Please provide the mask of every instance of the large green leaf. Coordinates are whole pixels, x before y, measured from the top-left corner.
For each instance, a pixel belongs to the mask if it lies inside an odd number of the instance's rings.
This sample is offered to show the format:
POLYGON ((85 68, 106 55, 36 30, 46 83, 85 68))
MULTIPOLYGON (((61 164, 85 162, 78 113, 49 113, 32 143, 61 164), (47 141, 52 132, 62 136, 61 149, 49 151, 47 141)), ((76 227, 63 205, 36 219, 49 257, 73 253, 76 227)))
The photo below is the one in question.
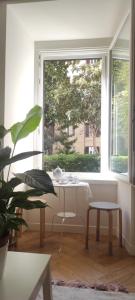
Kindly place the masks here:
POLYGON ((20 184, 21 184, 21 180, 18 178, 14 177, 12 178, 7 182, 6 183, 7 187, 10 186, 10 188, 14 189, 16 187, 20 184))
MULTIPOLYGON (((2 161, 1 156, 0 157, 0 172, 4 167, 16 162, 30 157, 33 156, 43 153, 40 151, 27 151, 29 152, 24 152, 16 155, 10 158, 9 159, 10 154, 10 152, 8 157, 8 154, 6 158, 6 152, 5 155, 5 160, 4 157, 2 161)), ((7 147, 1 150, 5 150, 6 149, 7 151, 7 155, 9 150, 9 149, 12 150, 9 147, 7 147)))
POLYGON ((10 159, 11 149, 12 148, 6 147, 0 150, 0 172, 2 170, 5 165, 6 167, 6 162, 10 159))
MULTIPOLYGON (((49 205, 45 202, 43 202, 39 200, 33 200, 33 201, 26 199, 20 200, 22 199, 13 199, 12 202, 12 209, 17 207, 20 208, 28 210, 39 208, 44 208, 48 206, 49 205)), ((9 210, 10 212, 10 209, 9 210)))
POLYGON ((42 152, 40 151, 27 151, 29 152, 24 152, 16 155, 10 158, 10 163, 13 163, 18 161, 21 160, 28 158, 32 156, 39 155, 37 154, 42 154, 42 152))
POLYGON ((1 199, 0 202, 0 214, 2 214, 6 212, 6 204, 7 204, 5 200, 3 199, 1 199))
POLYGON ((0 181, 1 182, 0 193, 0 207, 1 205, 1 201, 5 200, 3 201, 5 201, 6 205, 8 205, 8 203, 11 197, 13 197, 14 192, 13 191, 14 188, 21 183, 21 180, 17 178, 13 178, 8 182, 7 182, 3 180, 0 181))
POLYGON ((1 149, 0 150, 0 162, 4 161, 10 158, 11 148, 10 147, 6 147, 1 149))
POLYGON ((23 173, 18 173, 14 175, 21 180, 24 183, 33 188, 39 189, 45 193, 52 193, 56 195, 56 193, 55 193, 51 178, 50 177, 44 170, 43 170, 34 169, 27 171, 23 173))
POLYGON ((6 224, 7 226, 6 219, 6 218, 3 213, 0 213, 0 238, 7 234, 8 232, 7 227, 6 224))
MULTIPOLYGON (((7 184, 3 185, 2 186, 0 189, 0 201, 2 199, 9 200, 12 195, 12 188, 7 184)), ((8 204, 8 201, 7 202, 8 204)))
POLYGON ((44 191, 40 190, 41 189, 37 189, 33 188, 35 189, 30 189, 26 191, 16 191, 12 193, 12 197, 20 199, 27 199, 29 197, 36 196, 40 196, 44 194, 44 191))
POLYGON ((9 214, 10 213, 14 213, 15 212, 15 208, 18 207, 26 209, 40 208, 48 206, 47 203, 41 202, 42 200, 40 202, 33 200, 33 202, 30 200, 31 203, 25 201, 29 201, 28 197, 36 196, 38 197, 44 194, 44 192, 40 190, 36 189, 32 189, 27 191, 23 191, 13 192, 12 195, 12 200, 8 206, 7 210, 9 214), (35 204, 30 204, 33 203, 35 204))
POLYGON ((5 127, 2 125, 0 125, 0 139, 2 139, 8 132, 7 128, 6 130, 5 127))
POLYGON ((7 229, 13 229, 18 231, 20 229, 20 225, 25 225, 27 228, 28 226, 24 219, 23 219, 19 217, 11 217, 10 213, 8 216, 7 214, 7 229))
POLYGON ((25 120, 21 122, 19 122, 13 125, 9 130, 11 133, 12 141, 14 145, 20 140, 26 137, 27 136, 37 128, 40 122, 42 113, 42 110, 40 106, 37 105, 33 107, 26 116, 25 120))

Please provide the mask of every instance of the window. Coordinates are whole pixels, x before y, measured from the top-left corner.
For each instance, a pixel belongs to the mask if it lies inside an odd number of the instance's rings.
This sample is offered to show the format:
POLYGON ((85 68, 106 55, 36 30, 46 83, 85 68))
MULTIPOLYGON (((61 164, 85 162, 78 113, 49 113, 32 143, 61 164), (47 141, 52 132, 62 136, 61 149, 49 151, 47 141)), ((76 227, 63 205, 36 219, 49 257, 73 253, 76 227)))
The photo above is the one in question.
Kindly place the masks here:
POLYGON ((92 58, 88 59, 56 60, 43 60, 43 90, 44 112, 44 151, 46 156, 47 168, 51 169, 58 165, 68 171, 93 172, 91 171, 100 172, 100 151, 96 149, 100 149, 101 115, 101 109, 102 67, 102 58, 92 58), (83 163, 86 154, 90 155, 89 160, 93 160, 93 164, 87 163, 89 162, 83 163))
POLYGON ((89 124, 85 124, 85 137, 89 137, 89 124))
POLYGON ((129 84, 130 62, 129 64, 130 56, 129 44, 130 36, 130 16, 128 16, 113 46, 112 50, 112 54, 111 65, 112 65, 111 72, 111 76, 112 80, 111 85, 112 85, 111 106, 111 143, 110 152, 111 150, 110 157, 110 167, 112 171, 124 175, 128 175, 129 171, 128 168, 129 162, 128 164, 129 156, 129 124, 128 126, 129 120, 129 105, 130 107, 129 98, 129 84))
POLYGON ((87 154, 89 154, 89 147, 87 146, 86 145, 84 153, 87 154))
POLYGON ((117 58, 113 58, 112 63, 112 75, 113 73, 112 80, 112 130, 111 157, 111 170, 118 173, 128 173, 128 101, 129 97, 128 93, 129 83, 129 61, 126 59, 117 58))
POLYGON ((73 126, 69 126, 68 128, 68 132, 69 138, 71 136, 75 136, 75 128, 73 126))

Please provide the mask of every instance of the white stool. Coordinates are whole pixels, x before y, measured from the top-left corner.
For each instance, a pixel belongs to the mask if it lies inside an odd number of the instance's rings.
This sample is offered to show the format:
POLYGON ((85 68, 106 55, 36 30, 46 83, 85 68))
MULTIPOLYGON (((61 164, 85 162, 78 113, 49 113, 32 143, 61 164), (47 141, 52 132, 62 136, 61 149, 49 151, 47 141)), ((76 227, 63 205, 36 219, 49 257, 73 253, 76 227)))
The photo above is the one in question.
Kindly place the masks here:
POLYGON ((118 204, 111 202, 91 202, 90 204, 89 202, 89 207, 87 211, 87 218, 86 231, 86 235, 85 246, 87 250, 88 248, 88 243, 89 225, 89 214, 92 209, 96 209, 97 211, 97 216, 96 235, 96 241, 99 241, 100 239, 100 211, 106 211, 108 214, 109 219, 108 238, 108 249, 109 255, 112 255, 112 234, 113 224, 112 211, 117 210, 119 211, 119 244, 121 248, 122 246, 122 212, 120 207, 118 204))

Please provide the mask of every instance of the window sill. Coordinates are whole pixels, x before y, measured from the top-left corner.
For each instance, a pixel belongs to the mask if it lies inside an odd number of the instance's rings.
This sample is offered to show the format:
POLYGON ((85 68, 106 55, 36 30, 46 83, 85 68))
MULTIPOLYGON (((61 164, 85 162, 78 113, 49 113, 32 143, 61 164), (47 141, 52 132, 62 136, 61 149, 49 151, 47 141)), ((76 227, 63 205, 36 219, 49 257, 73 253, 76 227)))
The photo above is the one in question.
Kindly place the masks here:
POLYGON ((116 173, 112 172, 112 176, 114 176, 114 178, 118 181, 122 181, 128 184, 129 184, 129 174, 127 173, 128 174, 124 173, 126 174, 122 173, 124 174, 120 173, 116 173))
MULTIPOLYGON (((116 185, 118 181, 115 177, 114 179, 114 175, 110 173, 96 173, 74 172, 66 172, 67 175, 77 176, 78 177, 80 181, 85 181, 89 183, 96 184, 114 184, 116 185)), ((52 172, 48 172, 51 177, 52 179, 53 177, 53 176, 52 172)))

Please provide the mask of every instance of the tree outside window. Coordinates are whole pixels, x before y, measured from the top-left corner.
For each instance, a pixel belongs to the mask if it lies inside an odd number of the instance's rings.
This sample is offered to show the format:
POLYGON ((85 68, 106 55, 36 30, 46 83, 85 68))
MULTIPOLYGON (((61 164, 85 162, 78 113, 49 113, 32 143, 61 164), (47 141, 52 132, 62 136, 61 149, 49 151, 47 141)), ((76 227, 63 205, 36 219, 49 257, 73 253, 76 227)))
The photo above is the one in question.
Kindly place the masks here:
MULTIPOLYGON (((43 85, 44 89, 44 149, 47 159, 51 160, 54 156, 58 158, 62 155, 66 155, 67 159, 72 156, 75 159, 78 155, 84 157, 87 149, 91 147, 94 149, 93 154, 89 154, 89 159, 98 159, 98 166, 96 171, 99 172, 100 168, 100 143, 101 121, 101 85, 102 63, 102 59, 91 58, 86 60, 64 60, 44 61, 44 81, 43 85), (88 128, 86 133, 86 123, 88 128), (86 139, 86 135, 88 135, 87 142, 86 139)), ((93 171, 88 166, 87 172, 93 171)), ((70 170, 69 166, 65 167, 61 165, 64 168, 70 170)))
POLYGON ((114 57, 112 67, 113 71, 112 94, 112 137, 111 160, 111 167, 112 171, 119 173, 127 173, 128 171, 128 100, 129 92, 128 94, 129 82, 129 61, 125 59, 115 58, 114 57))

